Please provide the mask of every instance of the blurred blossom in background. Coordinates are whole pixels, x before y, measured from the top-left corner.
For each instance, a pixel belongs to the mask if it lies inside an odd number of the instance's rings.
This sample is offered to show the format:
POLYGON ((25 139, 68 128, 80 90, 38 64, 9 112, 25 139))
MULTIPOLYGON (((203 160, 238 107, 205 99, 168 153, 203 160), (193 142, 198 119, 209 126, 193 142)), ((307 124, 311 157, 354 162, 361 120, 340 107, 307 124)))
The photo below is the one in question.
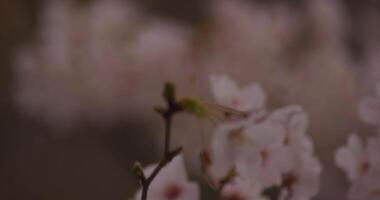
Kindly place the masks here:
MULTIPOLYGON (((205 1, 143 0, 22 1, 18 0, 10 3, 0 3, 1 42, 1 84, 3 108, 0 124, 4 124, 1 136, 0 199, 125 199, 133 195, 138 187, 130 169, 133 161, 140 160, 145 164, 157 159, 161 152, 162 138, 162 120, 152 111, 152 106, 162 104, 161 91, 163 83, 168 80, 175 82, 180 96, 198 96, 208 102, 212 101, 209 82, 210 74, 226 74, 243 85, 253 82, 259 83, 267 95, 267 107, 271 109, 290 104, 300 104, 309 115, 310 124, 308 132, 314 140, 315 152, 323 164, 320 193, 314 199, 344 199, 350 185, 343 172, 335 167, 335 150, 346 143, 349 133, 358 132, 362 138, 377 130, 360 121, 358 111, 359 99, 376 93, 375 84, 380 78, 380 26, 380 3, 372 0, 318 0, 209 0, 205 1)), ((174 145, 183 145, 185 150, 185 160, 190 176, 200 179, 198 155, 211 136, 210 123, 199 121, 191 117, 179 116, 174 123, 174 145)))

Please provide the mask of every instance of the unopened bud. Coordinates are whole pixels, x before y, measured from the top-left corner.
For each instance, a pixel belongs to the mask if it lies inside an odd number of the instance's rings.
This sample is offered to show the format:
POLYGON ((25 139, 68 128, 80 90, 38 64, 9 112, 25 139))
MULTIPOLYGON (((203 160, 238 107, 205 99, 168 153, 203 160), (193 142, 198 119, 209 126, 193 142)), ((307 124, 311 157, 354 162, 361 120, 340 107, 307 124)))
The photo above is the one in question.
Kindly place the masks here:
POLYGON ((163 94, 164 98, 170 102, 175 102, 175 87, 174 83, 170 82, 166 82, 168 83, 165 83, 163 94))
POLYGON ((140 162, 136 161, 133 166, 133 169, 134 173, 136 176, 137 177, 140 179, 144 179, 145 177, 144 175, 142 166, 140 162))

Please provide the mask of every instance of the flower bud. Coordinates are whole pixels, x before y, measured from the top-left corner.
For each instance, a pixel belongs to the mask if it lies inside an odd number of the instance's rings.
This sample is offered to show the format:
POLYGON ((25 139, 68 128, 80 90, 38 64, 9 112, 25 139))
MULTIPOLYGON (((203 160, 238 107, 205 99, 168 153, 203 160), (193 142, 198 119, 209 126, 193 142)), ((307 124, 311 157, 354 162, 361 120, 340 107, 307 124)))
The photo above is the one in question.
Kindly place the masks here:
POLYGON ((166 82, 164 87, 163 96, 167 101, 171 102, 175 102, 175 87, 174 83, 170 82, 166 82))
POLYGON ((144 175, 142 166, 140 162, 136 161, 133 166, 133 169, 134 173, 136 176, 137 177, 140 179, 145 179, 145 176, 144 175))

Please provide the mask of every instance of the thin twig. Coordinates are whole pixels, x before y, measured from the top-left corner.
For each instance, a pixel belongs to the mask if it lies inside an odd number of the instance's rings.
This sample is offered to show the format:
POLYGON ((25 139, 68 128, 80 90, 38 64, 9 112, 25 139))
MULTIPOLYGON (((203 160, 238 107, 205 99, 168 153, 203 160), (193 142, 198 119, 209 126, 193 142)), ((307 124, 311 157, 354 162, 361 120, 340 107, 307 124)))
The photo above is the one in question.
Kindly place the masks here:
POLYGON ((165 120, 165 143, 164 156, 168 154, 169 154, 170 149, 170 145, 171 129, 171 124, 172 118, 171 116, 166 119, 165 120))
POLYGON ((167 109, 158 111, 162 116, 165 122, 165 132, 164 147, 164 151, 163 156, 159 163, 155 168, 151 174, 150 174, 146 179, 144 175, 140 177, 139 178, 142 188, 142 193, 141 200, 147 200, 147 198, 149 187, 152 182, 162 169, 175 157, 181 152, 182 148, 178 148, 172 151, 170 149, 171 128, 171 124, 172 120, 174 114, 182 110, 180 106, 175 102, 169 99, 165 99, 167 100, 167 109))

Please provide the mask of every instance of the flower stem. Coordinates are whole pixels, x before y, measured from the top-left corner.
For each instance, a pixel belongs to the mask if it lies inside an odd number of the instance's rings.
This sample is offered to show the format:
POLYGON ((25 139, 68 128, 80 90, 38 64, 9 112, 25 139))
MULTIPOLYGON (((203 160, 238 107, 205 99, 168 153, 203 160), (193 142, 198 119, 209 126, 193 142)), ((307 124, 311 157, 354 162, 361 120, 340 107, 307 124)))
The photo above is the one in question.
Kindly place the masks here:
POLYGON ((142 193, 141 200, 147 200, 148 192, 150 184, 163 168, 175 157, 180 153, 181 153, 182 149, 181 147, 173 150, 172 151, 170 147, 171 131, 172 119, 175 113, 182 111, 182 107, 177 103, 173 97, 167 98, 167 96, 164 96, 167 102, 167 108, 165 109, 159 108, 155 110, 163 117, 163 118, 165 122, 165 128, 164 151, 163 156, 161 159, 159 163, 155 168, 151 174, 147 177, 143 174, 137 178, 141 181, 140 182, 142 187, 142 193))

